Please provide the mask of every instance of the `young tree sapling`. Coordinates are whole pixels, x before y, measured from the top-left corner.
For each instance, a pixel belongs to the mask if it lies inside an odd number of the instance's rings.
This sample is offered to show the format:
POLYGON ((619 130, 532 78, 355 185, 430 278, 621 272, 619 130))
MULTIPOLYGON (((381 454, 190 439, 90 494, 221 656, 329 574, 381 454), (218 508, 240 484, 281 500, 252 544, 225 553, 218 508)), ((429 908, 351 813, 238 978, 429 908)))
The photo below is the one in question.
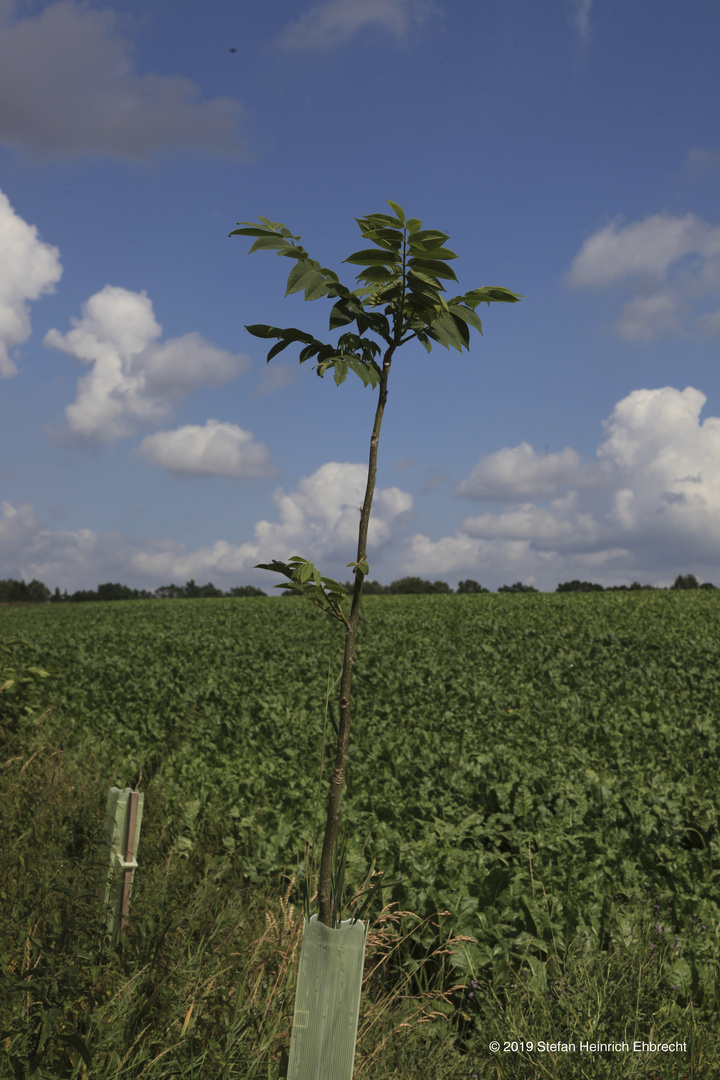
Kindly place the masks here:
POLYGON ((286 296, 304 289, 306 301, 327 297, 335 300, 329 319, 329 330, 355 325, 356 329, 344 332, 335 344, 322 342, 303 330, 256 324, 245 327, 255 337, 277 340, 267 353, 267 362, 294 342, 302 345, 299 362, 317 358, 315 369, 321 378, 330 367, 339 386, 351 371, 379 393, 370 443, 368 477, 360 518, 356 560, 346 565, 353 567, 354 581, 349 618, 340 606, 346 591, 336 581, 322 576, 311 561, 294 555, 287 564, 277 560, 257 566, 281 573, 290 580, 290 586, 344 625, 345 636, 336 755, 330 786, 318 885, 319 921, 329 927, 334 924, 334 907, 340 900, 332 895, 333 854, 338 837, 342 785, 346 774, 350 728, 351 686, 363 583, 368 571, 367 536, 377 472, 378 447, 391 365, 396 350, 415 339, 430 352, 433 342, 462 351, 469 348, 471 327, 482 333, 482 325, 475 309, 482 303, 513 303, 526 298, 500 286, 477 288, 446 301, 442 280, 458 281, 448 262, 459 257, 443 245, 450 237, 437 229, 423 229, 421 220, 407 217, 398 203, 387 200, 393 214, 373 214, 356 220, 364 240, 375 246, 351 254, 344 262, 360 266, 355 290, 343 285, 336 274, 312 259, 285 225, 260 216, 258 223, 244 222, 229 235, 256 237, 248 253, 267 248, 295 261, 287 282, 286 296))

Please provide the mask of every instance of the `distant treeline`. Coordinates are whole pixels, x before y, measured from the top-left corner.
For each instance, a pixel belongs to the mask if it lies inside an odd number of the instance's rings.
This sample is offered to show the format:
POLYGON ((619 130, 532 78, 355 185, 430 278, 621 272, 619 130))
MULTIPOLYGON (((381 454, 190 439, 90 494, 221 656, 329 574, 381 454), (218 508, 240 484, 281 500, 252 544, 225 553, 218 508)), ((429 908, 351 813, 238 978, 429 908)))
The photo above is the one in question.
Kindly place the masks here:
MULTIPOLYGON (((199 587, 192 579, 183 586, 172 584, 158 588, 154 591, 133 589, 118 583, 99 584, 97 591, 81 590, 69 594, 56 588, 54 593, 42 582, 34 579, 29 583, 12 579, 0 580, 0 603, 82 602, 145 599, 167 599, 219 597, 268 596, 263 590, 252 586, 235 587, 225 592, 210 583, 199 587)), ((453 594, 453 589, 444 581, 431 582, 418 577, 405 577, 385 586, 376 581, 366 581, 362 590, 365 595, 453 594)), ((554 592, 625 591, 656 589, 635 581, 629 586, 624 585, 605 587, 599 584, 575 580, 559 584, 554 592)), ((693 574, 679 575, 670 589, 716 589, 715 585, 708 582, 700 584, 693 574)), ((457 594, 486 594, 491 591, 470 578, 458 583, 457 594)), ((539 593, 533 586, 517 582, 512 585, 501 585, 497 593, 539 593)), ((284 590, 281 596, 299 596, 292 590, 284 590)), ((353 584, 347 581, 345 588, 348 593, 352 594, 353 584)))
POLYGON ((150 599, 166 599, 212 597, 267 596, 263 590, 250 586, 236 587, 225 593, 210 583, 204 586, 197 586, 193 579, 184 586, 168 585, 153 591, 133 589, 119 583, 107 583, 99 585, 97 591, 89 590, 79 590, 69 595, 67 591, 61 592, 57 587, 53 594, 43 582, 33 579, 29 584, 11 579, 0 580, 0 603, 27 602, 75 602, 150 599))

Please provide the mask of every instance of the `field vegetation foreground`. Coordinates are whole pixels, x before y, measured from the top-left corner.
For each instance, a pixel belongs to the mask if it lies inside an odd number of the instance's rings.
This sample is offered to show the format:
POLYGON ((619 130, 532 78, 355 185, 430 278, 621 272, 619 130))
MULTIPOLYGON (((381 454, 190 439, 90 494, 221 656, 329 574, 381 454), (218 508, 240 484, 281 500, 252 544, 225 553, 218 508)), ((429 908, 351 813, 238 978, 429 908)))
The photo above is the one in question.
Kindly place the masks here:
MULTIPOLYGON (((720 601, 714 591, 366 597, 359 629, 349 772, 342 813, 347 829, 346 897, 351 901, 375 860, 386 884, 373 899, 356 1067, 357 1077, 705 1077, 720 1074, 719 1015, 720 867, 717 792, 720 758, 720 601), (489 1052, 489 1041, 686 1039, 687 1053, 619 1056, 489 1052)), ((322 822, 331 764, 326 750, 320 788, 321 747, 335 742, 325 700, 342 664, 342 636, 329 619, 292 599, 240 598, 27 606, 0 609, 0 685, 15 673, 15 688, 0 698, 0 790, 5 820, 0 869, 0 1033, 7 1052, 0 1076, 277 1077, 287 1051, 302 919, 307 850, 322 822), (115 950, 104 945, 97 897, 108 786, 136 786, 141 768, 145 807, 128 933, 115 950)))

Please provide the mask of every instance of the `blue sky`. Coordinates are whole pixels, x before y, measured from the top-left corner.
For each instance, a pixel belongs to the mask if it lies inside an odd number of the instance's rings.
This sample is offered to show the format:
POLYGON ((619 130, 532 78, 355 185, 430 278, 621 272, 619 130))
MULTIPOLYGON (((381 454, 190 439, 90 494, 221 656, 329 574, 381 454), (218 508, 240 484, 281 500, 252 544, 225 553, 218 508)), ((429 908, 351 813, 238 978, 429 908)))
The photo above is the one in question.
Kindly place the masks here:
POLYGON ((720 584, 720 7, 712 0, 681 7, 666 0, 319 0, 83 3, 0 0, 0 578, 36 579, 69 592, 111 580, 150 590, 170 582, 271 587, 279 580, 253 564, 300 553, 342 581, 355 552, 376 393, 351 376, 339 389, 289 350, 267 365, 262 344, 243 325, 264 321, 326 336, 331 301, 284 297, 289 262, 264 251, 248 257, 249 240, 227 234, 259 214, 288 224, 312 256, 355 285, 345 256, 363 246, 354 218, 385 210, 388 197, 450 238, 460 290, 499 284, 529 297, 523 303, 481 308, 485 336, 474 335, 469 354, 409 344, 392 363, 368 549, 370 577, 384 583, 409 574, 456 584, 469 576, 492 590, 519 580, 546 592, 568 580, 668 585, 682 572, 720 584))

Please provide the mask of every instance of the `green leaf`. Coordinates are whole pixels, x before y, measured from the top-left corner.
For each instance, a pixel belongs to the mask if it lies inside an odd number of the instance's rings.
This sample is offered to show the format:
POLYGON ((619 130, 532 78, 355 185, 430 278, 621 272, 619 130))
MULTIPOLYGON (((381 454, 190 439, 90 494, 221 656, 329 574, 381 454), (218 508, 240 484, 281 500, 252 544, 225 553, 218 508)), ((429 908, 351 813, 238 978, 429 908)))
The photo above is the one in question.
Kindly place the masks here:
POLYGON ((377 385, 379 381, 379 375, 375 368, 370 364, 363 363, 357 360, 350 360, 349 365, 350 369, 360 378, 366 387, 369 385, 374 389, 377 385))
POLYGON ((369 573, 369 566, 366 559, 355 563, 351 562, 347 564, 347 567, 352 567, 354 572, 355 568, 356 569, 365 576, 369 573))
POLYGON ((371 265, 378 264, 395 267, 400 265, 400 259, 388 258, 388 254, 372 249, 364 249, 355 253, 343 260, 343 262, 362 265, 371 265))
POLYGON ((453 347, 461 351, 464 344, 463 339, 454 320, 449 313, 443 313, 440 317, 433 321, 432 325, 428 329, 428 334, 435 337, 439 343, 447 347, 453 347))
POLYGON ((241 228, 234 230, 227 235, 231 236, 235 235, 252 236, 266 236, 268 232, 267 228, 249 227, 245 228, 241 228))
POLYGON ((301 584, 313 576, 315 569, 312 563, 306 562, 300 566, 298 580, 301 584))
POLYGON ((263 324, 254 324, 250 325, 245 325, 245 328, 251 335, 263 338, 273 337, 277 336, 274 332, 276 328, 263 324))
POLYGON ((285 576, 292 579, 293 573, 288 565, 278 560, 273 560, 273 562, 269 564, 255 564, 255 568, 265 569, 273 572, 277 572, 281 573, 285 576))
POLYGON ((413 242, 421 241, 428 243, 434 243, 438 245, 442 244, 445 240, 449 239, 449 235, 438 230, 430 229, 424 230, 415 230, 413 236, 413 242))
POLYGON ((408 266, 418 272, 421 270, 428 272, 438 278, 453 280, 458 281, 457 277, 453 270, 443 262, 432 259, 422 258, 411 258, 408 262, 408 266))
POLYGON ((406 276, 407 281, 411 288, 423 290, 422 285, 429 286, 433 293, 437 293, 440 291, 444 291, 444 287, 430 274, 423 270, 413 267, 408 269, 406 276))
POLYGON ((325 587, 331 590, 332 593, 336 593, 342 596, 346 595, 344 587, 334 580, 326 577, 322 577, 322 581, 325 587))
POLYGON ((362 280, 367 282, 376 281, 384 282, 396 279, 399 279, 399 273, 389 270, 385 265, 376 265, 368 267, 357 276, 356 280, 360 281, 362 280))
POLYGON ((284 249, 290 246, 285 238, 277 235, 267 235, 258 238, 252 245, 248 253, 249 254, 262 249, 284 249))
MULTIPOLYGON (((402 248, 404 236, 404 228, 391 227, 384 223, 375 223, 372 225, 366 225, 362 230, 363 236, 370 239, 375 243, 385 246, 390 245, 393 250, 398 251, 402 248)), ((401 223, 389 218, 387 219, 395 227, 401 223)))
POLYGON ((307 252, 302 247, 288 246, 283 249, 278 251, 277 253, 279 257, 288 257, 307 262, 310 261, 307 252))
POLYGON ((306 346, 299 354, 299 362, 302 363, 311 358, 319 352, 321 346, 319 342, 314 342, 306 346))
POLYGON ((328 286, 324 276, 321 272, 318 271, 313 273, 305 284, 305 301, 310 301, 326 294, 328 286))
POLYGON ((313 272, 312 268, 300 261, 290 273, 287 281, 286 296, 298 291, 302 288, 304 288, 303 279, 313 272))
POLYGON ((408 271, 406 276, 408 285, 412 293, 427 300, 431 306, 437 304, 439 299, 438 295, 440 287, 433 282, 432 279, 428 279, 423 275, 419 275, 412 271, 408 271))
POLYGON ((280 339, 277 344, 270 349, 267 357, 268 361, 293 342, 306 342, 306 348, 301 351, 300 358, 301 363, 324 348, 332 350, 332 346, 325 346, 310 335, 295 328, 283 328, 272 327, 262 324, 256 324, 246 327, 249 333, 262 338, 274 337, 280 339))
POLYGON ((379 213, 377 214, 368 215, 364 218, 356 220, 364 234, 379 230, 390 230, 399 232, 402 236, 403 222, 396 217, 385 214, 379 213))
POLYGON ((388 341, 390 337, 390 329, 387 317, 378 312, 369 312, 358 318, 358 329, 362 334, 368 327, 388 341))
POLYGON ((450 316, 454 323, 458 333, 465 347, 469 349, 470 336, 468 327, 465 321, 460 318, 451 311, 450 316))
POLYGON ((446 248, 432 245, 419 243, 416 245, 413 238, 410 243, 410 251, 411 257, 424 258, 430 258, 434 260, 449 260, 458 258, 457 254, 446 248))
POLYGON ((269 338, 273 337, 287 339, 288 342, 297 341, 311 342, 315 340, 312 335, 294 328, 279 328, 270 326, 263 324, 254 324, 252 325, 246 325, 245 329, 254 336, 265 338, 269 338))
POLYGON ((264 223, 262 227, 252 222, 245 222, 237 223, 245 227, 235 230, 227 235, 262 236, 266 236, 272 234, 278 234, 288 239, 299 241, 301 236, 293 236, 291 232, 284 223, 275 223, 266 218, 260 217, 258 220, 264 223))
POLYGON ((352 323, 362 309, 360 305, 355 302, 349 302, 346 298, 342 298, 333 307, 330 314, 329 325, 330 330, 352 323))
POLYGON ((449 302, 448 306, 451 313, 476 329, 482 334, 482 324, 480 319, 474 311, 467 307, 449 302))
POLYGON ((522 299, 528 299, 521 294, 517 294, 509 290, 502 287, 484 287, 478 289, 472 290, 461 297, 456 298, 457 301, 461 301, 473 308, 483 301, 489 304, 492 302, 499 302, 514 303, 522 299))
POLYGON ((76 1033, 70 1034, 60 1034, 58 1038, 69 1044, 79 1053, 88 1069, 92 1066, 92 1056, 84 1040, 76 1033))
POLYGON ((292 343, 290 340, 283 340, 281 339, 270 349, 267 355, 266 362, 268 362, 286 348, 292 343))
POLYGON ((337 360, 334 365, 334 378, 337 386, 341 385, 346 380, 348 369, 348 362, 343 360, 337 360))
POLYGON ((387 203, 395 213, 398 219, 404 224, 405 222, 405 217, 404 210, 396 203, 391 200, 387 199, 387 203))

